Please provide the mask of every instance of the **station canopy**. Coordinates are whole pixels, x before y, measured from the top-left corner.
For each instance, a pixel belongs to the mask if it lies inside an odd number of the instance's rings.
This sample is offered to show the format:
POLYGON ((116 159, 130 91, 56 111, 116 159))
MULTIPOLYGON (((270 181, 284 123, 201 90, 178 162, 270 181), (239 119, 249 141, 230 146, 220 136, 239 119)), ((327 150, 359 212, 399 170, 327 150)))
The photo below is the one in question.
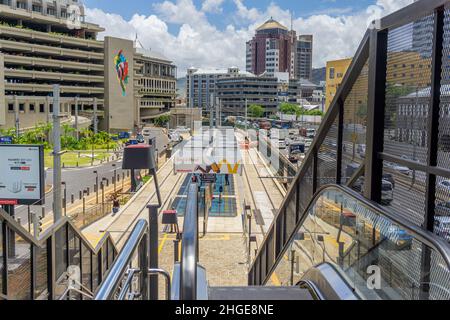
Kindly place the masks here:
POLYGON ((234 133, 234 128, 209 129, 203 128, 200 132, 192 137, 181 150, 177 151, 174 156, 174 167, 176 172, 183 173, 214 174, 242 174, 243 164, 239 144, 234 133))

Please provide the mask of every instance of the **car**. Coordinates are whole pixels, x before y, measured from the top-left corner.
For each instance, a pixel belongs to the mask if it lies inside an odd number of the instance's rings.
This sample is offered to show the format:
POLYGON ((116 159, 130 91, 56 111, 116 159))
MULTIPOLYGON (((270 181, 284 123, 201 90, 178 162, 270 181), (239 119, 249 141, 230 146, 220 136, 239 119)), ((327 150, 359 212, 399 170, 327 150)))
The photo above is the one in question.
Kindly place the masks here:
POLYGON ((382 196, 381 200, 382 204, 389 205, 390 205, 394 198, 393 190, 394 188, 392 183, 388 181, 383 179, 382 182, 382 196))
POLYGON ((412 171, 410 168, 393 163, 386 163, 386 167, 387 167, 402 174, 409 176, 410 175, 412 171))
POLYGON ((411 250, 413 238, 408 232, 402 229, 396 225, 391 225, 383 236, 384 236, 383 247, 387 250, 411 250))
POLYGON ((139 144, 138 140, 134 139, 132 139, 128 140, 125 144, 127 146, 133 145, 137 145, 139 144))
POLYGON ((395 180, 393 175, 389 173, 385 173, 382 175, 382 179, 391 183, 393 187, 394 189, 395 187, 395 180))
POLYGON ((448 192, 450 192, 450 180, 444 180, 438 183, 439 188, 440 188, 448 192))
POLYGON ((450 201, 446 201, 448 202, 441 202, 437 204, 435 209, 437 217, 438 216, 450 216, 450 201))
POLYGON ((435 217, 434 228, 434 232, 439 236, 443 238, 448 242, 450 242, 450 217, 448 216, 437 216, 435 217))

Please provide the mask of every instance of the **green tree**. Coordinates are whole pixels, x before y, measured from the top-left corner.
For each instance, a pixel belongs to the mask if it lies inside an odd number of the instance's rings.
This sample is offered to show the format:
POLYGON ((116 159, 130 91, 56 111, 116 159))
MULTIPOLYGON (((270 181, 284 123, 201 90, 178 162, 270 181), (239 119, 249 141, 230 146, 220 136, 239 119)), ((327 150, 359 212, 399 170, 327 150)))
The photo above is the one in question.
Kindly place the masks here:
POLYGON ((170 120, 170 116, 168 115, 163 115, 158 117, 154 120, 154 124, 157 126, 161 127, 165 127, 170 120))
POLYGON ((312 111, 308 111, 307 110, 306 115, 313 116, 322 116, 324 115, 322 111, 318 110, 310 110, 312 111))
POLYGON ((265 112, 263 107, 259 105, 253 104, 249 106, 248 111, 248 115, 251 117, 256 118, 260 118, 264 116, 264 112, 265 112))
POLYGON ((285 102, 284 102, 280 104, 280 109, 281 113, 289 115, 296 115, 301 111, 301 107, 298 105, 285 102))

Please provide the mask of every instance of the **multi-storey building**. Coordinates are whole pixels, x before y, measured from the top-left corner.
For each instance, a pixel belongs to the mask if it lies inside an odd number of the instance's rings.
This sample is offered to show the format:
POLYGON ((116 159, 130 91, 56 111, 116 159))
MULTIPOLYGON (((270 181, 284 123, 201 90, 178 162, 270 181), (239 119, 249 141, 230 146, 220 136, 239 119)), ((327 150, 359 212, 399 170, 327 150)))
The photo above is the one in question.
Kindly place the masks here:
POLYGON ((248 41, 246 45, 246 70, 258 76, 264 73, 273 77, 278 72, 288 72, 291 79, 296 77, 296 35, 295 31, 289 31, 287 28, 271 18, 258 28, 255 35, 252 40, 248 41))
POLYGON ((278 106, 278 90, 279 84, 277 78, 269 77, 252 77, 227 78, 221 79, 217 82, 217 95, 220 100, 220 107, 223 117, 232 116, 245 116, 245 107, 254 104, 262 106, 265 110, 265 116, 276 114, 278 106))
POLYGON ((77 98, 80 107, 85 111, 93 110, 94 103, 99 108, 99 119, 103 108, 104 86, 104 56, 103 42, 96 40, 97 33, 105 30, 96 25, 84 22, 83 7, 79 6, 81 18, 76 29, 68 21, 68 10, 70 5, 78 5, 77 1, 15 0, 2 0, 0 4, 0 52, 3 56, 4 72, 2 81, 4 88, 0 92, 0 117, 0 127, 13 127, 17 121, 21 128, 31 127, 40 122, 47 122, 52 111, 52 104, 49 96, 52 92, 52 84, 61 84, 61 101, 65 116, 69 115, 71 107, 77 98))
POLYGON ((215 103, 216 93, 216 85, 219 79, 229 78, 250 77, 254 75, 246 71, 241 71, 236 67, 232 67, 227 69, 201 69, 191 68, 187 70, 186 91, 187 107, 192 108, 192 107, 201 108, 208 112, 209 108, 215 103))
POLYGON ((155 52, 141 49, 137 49, 135 57, 136 62, 139 67, 137 71, 138 83, 138 89, 136 94, 139 113, 139 118, 144 124, 150 122, 157 117, 163 114, 169 114, 172 108, 174 108, 176 103, 176 66, 167 58, 155 52))
POLYGON ((0 4, 0 111, 0 128, 10 128, 16 125, 22 130, 50 120, 53 109, 51 96, 54 84, 60 84, 62 111, 66 121, 70 121, 76 110, 80 116, 99 121, 97 128, 114 132, 124 130, 128 131, 141 126, 158 116, 166 113, 175 105, 176 79, 176 68, 171 61, 153 52, 145 52, 135 48, 133 41, 109 37, 102 41, 97 40, 97 34, 105 30, 95 24, 84 22, 84 8, 78 1, 66 0, 51 1, 45 0, 2 0, 0 4), (78 19, 72 20, 74 10, 78 15, 78 19))
POLYGON ((353 59, 342 59, 340 60, 328 61, 326 67, 326 96, 325 111, 327 111, 330 105, 333 100, 336 93, 353 59))
POLYGON ((312 80, 312 72, 313 50, 313 35, 300 35, 296 44, 296 79, 303 79, 312 80))

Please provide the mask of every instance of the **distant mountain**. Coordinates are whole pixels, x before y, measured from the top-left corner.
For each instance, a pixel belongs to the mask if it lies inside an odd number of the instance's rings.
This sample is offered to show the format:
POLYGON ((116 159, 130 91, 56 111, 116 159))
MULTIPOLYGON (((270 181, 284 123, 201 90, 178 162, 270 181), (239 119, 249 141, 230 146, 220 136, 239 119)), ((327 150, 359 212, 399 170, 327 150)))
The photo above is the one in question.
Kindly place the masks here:
POLYGON ((177 84, 176 82, 177 90, 177 96, 180 97, 186 97, 186 77, 181 78, 177 79, 177 84))
POLYGON ((319 85, 320 81, 325 81, 326 79, 326 67, 322 67, 324 68, 313 68, 312 73, 312 82, 319 85))

